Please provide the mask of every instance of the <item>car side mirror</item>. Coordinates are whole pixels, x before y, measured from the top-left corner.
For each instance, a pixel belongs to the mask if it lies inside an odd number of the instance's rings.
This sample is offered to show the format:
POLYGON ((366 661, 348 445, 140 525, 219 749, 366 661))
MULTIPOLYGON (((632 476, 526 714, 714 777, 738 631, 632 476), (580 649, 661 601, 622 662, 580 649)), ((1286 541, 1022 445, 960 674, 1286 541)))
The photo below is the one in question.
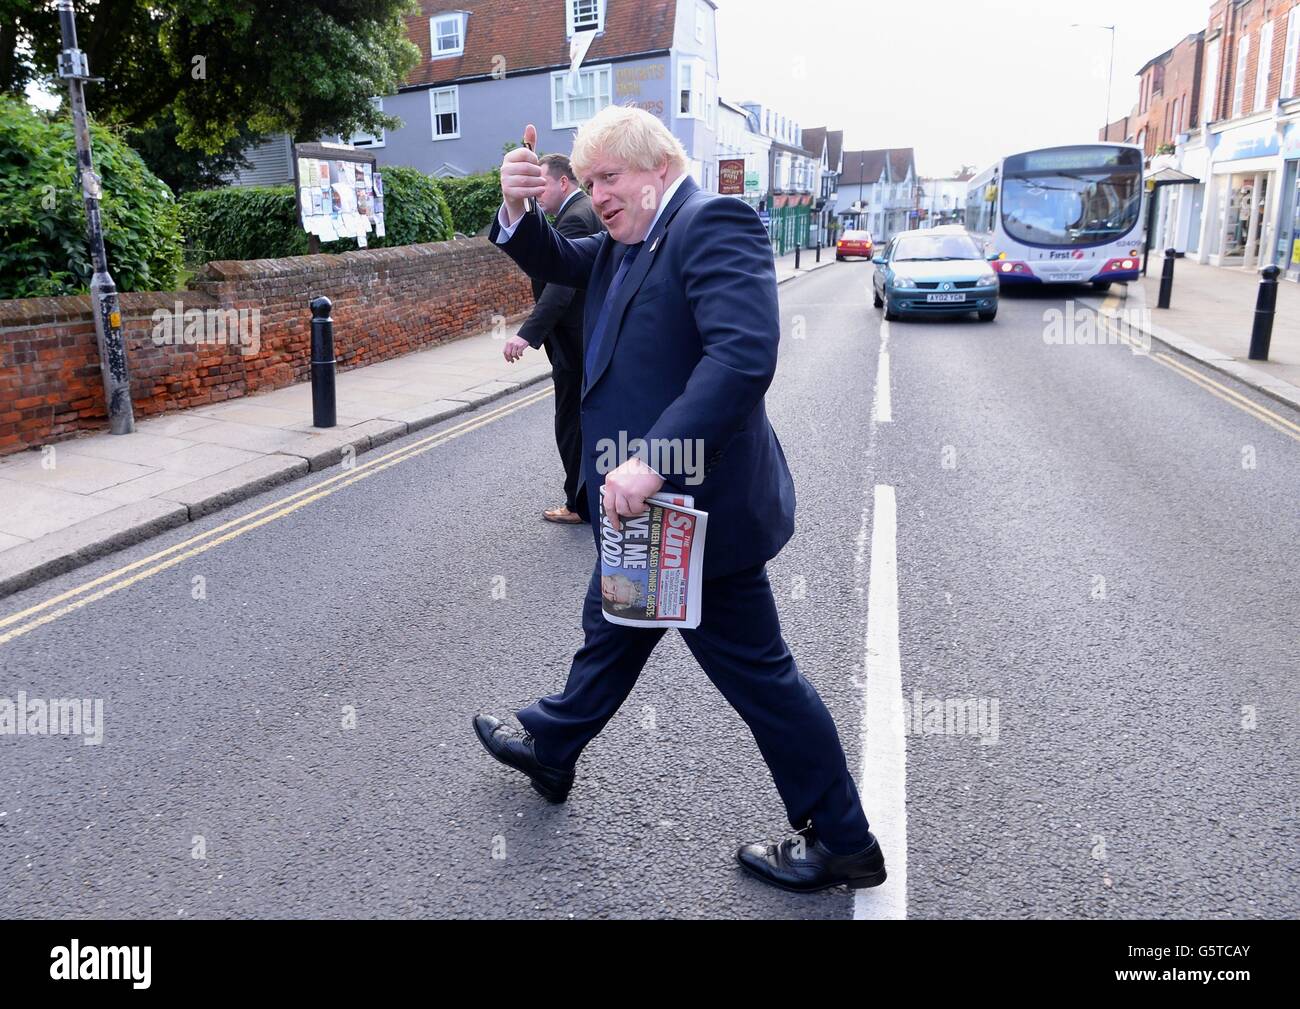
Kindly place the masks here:
POLYGON ((881 255, 876 255, 872 257, 872 262, 877 265, 881 265, 882 266, 886 264, 885 256, 881 255))
POLYGON ((995 252, 991 252, 986 255, 986 260, 990 262, 996 262, 999 258, 1000 254, 995 252))

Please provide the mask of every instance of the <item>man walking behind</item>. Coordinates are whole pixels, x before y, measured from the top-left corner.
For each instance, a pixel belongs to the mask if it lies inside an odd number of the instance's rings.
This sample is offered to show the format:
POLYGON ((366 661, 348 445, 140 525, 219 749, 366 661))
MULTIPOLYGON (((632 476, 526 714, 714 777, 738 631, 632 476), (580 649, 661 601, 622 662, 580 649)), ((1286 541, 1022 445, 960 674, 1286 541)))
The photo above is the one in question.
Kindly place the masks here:
MULTIPOLYGON (((780 329, 774 265, 767 235, 756 213, 739 199, 703 192, 687 173, 687 152, 661 122, 645 110, 610 105, 580 127, 570 159, 608 233, 575 240, 561 236, 540 214, 524 212, 524 200, 544 194, 543 171, 526 142, 536 140, 532 125, 525 130, 525 146, 507 153, 500 172, 504 202, 489 236, 532 277, 587 292, 582 402, 583 483, 598 546, 601 484, 610 524, 644 512, 646 498, 661 490, 694 494, 696 506, 709 513, 700 626, 679 632, 705 673, 751 729, 797 834, 776 844, 746 844, 735 852, 741 867, 772 885, 795 891, 877 886, 886 879, 883 856, 867 821, 832 718, 785 644, 765 566, 794 533, 794 488, 783 452, 765 412, 764 396, 776 369, 780 329), (629 443, 642 438, 657 471, 637 454, 604 473, 597 467, 605 445, 629 443), (697 453, 659 449, 696 444, 703 467, 676 464, 697 453)), ((628 696, 663 631, 608 623, 602 616, 599 556, 583 604, 584 645, 574 655, 565 688, 516 712, 522 733, 483 713, 472 720, 480 741, 496 759, 528 775, 535 790, 554 803, 567 799, 579 756, 628 696)))
MULTIPOLYGON (((527 347, 544 348, 552 365, 555 391, 555 437, 565 474, 563 505, 543 510, 545 520, 566 524, 577 524, 583 521, 577 498, 581 469, 580 400, 582 366, 583 299, 570 287, 531 278, 536 307, 503 349, 506 361, 518 362, 527 347)), ((587 194, 582 191, 566 155, 549 153, 540 159, 545 187, 537 199, 538 205, 554 218, 554 228, 567 238, 583 238, 604 230, 587 194)))

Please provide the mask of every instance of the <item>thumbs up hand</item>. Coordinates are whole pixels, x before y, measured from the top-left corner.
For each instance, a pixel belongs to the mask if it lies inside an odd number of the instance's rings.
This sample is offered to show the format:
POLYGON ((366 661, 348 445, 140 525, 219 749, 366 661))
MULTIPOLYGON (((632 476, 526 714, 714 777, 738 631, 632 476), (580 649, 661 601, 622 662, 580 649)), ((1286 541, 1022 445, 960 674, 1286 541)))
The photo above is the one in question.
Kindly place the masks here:
POLYGON ((534 151, 536 144, 536 130, 534 124, 527 124, 523 137, 525 146, 513 149, 505 155, 501 167, 501 190, 511 224, 523 215, 526 209, 524 200, 530 198, 535 199, 544 193, 543 170, 534 151))

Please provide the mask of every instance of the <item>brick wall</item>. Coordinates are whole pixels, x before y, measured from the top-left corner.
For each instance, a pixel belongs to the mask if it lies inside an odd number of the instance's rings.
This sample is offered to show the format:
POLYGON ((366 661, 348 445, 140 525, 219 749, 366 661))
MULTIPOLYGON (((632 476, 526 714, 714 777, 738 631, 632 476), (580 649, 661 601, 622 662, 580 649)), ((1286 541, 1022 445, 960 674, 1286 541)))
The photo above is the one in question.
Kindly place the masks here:
MULTIPOLYGON (((285 259, 210 263, 184 291, 122 294, 122 321, 132 379, 132 394, 137 418, 222 401, 307 380, 310 375, 310 299, 322 295, 330 297, 339 369, 365 365, 490 329, 497 315, 512 321, 532 309, 531 289, 525 275, 485 238, 285 259), (174 316, 179 301, 182 311, 258 309, 258 352, 244 354, 236 343, 161 343, 160 310, 174 316)), ((83 430, 105 430, 106 413, 89 296, 0 301, 0 454, 63 439, 83 430)))
POLYGON ((1250 39, 1246 62, 1241 116, 1269 110, 1279 97, 1283 75, 1287 21, 1290 10, 1300 4, 1300 0, 1216 0, 1212 4, 1206 34, 1208 39, 1217 34, 1222 41, 1219 81, 1205 82, 1203 86, 1215 88, 1215 120, 1232 118, 1234 87, 1237 69, 1239 40, 1244 35, 1250 39), (1272 23, 1268 81, 1263 103, 1256 107, 1255 100, 1257 74, 1261 59, 1261 33, 1266 23, 1272 23))

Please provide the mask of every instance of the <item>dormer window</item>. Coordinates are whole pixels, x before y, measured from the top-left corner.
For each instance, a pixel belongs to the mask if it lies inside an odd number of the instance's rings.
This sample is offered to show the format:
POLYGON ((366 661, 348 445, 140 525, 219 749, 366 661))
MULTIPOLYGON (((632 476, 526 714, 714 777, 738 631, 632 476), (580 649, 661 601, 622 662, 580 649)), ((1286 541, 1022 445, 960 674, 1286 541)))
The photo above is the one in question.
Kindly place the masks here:
POLYGON ((588 31, 598 32, 603 31, 604 26, 605 0, 566 0, 567 32, 570 37, 576 33, 588 31))
POLYGON ((463 55, 464 47, 466 12, 459 11, 430 17, 430 44, 431 60, 463 55))

